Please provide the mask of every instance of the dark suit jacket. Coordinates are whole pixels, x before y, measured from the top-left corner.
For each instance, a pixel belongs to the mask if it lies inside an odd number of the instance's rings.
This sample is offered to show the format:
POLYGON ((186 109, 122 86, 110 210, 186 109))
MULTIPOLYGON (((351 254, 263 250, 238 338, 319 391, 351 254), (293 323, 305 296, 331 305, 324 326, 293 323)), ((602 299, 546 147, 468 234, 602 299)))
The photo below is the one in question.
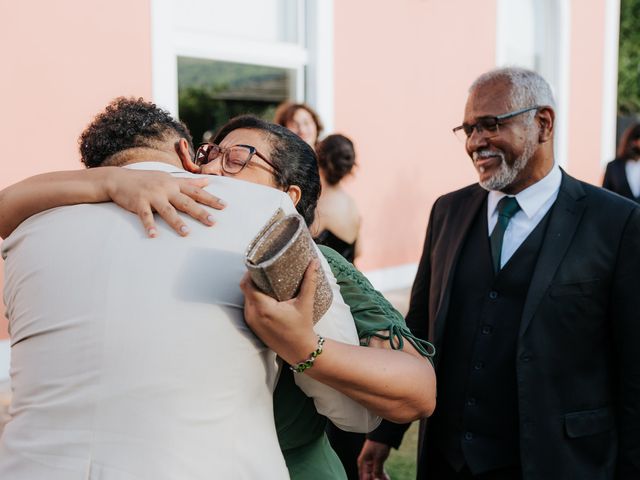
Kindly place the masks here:
POLYGON ((603 187, 618 194, 637 202, 638 200, 633 194, 627 179, 625 168, 625 165, 627 160, 623 158, 617 158, 607 164, 605 175, 603 181, 603 187))
MULTIPOLYGON (((524 476, 527 480, 640 478, 640 207, 616 195, 577 180, 563 173, 560 191, 552 212, 525 303, 518 338, 516 364, 518 394, 521 461, 524 476)), ((463 241, 487 194, 476 184, 439 198, 433 206, 422 256, 412 291, 407 323, 415 335, 441 346, 449 307, 452 278, 463 241)), ((393 445, 406 427, 387 422, 369 437, 393 445)), ((428 430, 422 429, 420 443, 419 472, 425 472, 424 444, 428 439, 428 430)))

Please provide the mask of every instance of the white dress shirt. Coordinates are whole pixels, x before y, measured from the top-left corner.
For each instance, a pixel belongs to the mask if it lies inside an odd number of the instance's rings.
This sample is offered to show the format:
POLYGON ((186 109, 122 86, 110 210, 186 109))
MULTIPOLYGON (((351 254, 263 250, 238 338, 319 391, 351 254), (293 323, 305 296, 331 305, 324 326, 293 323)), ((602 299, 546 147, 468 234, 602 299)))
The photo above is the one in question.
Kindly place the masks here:
MULTIPOLYGON (((539 181, 515 195, 521 209, 511 218, 504 235, 502 248, 500 268, 503 268, 515 252, 548 212, 558 196, 562 175, 558 166, 555 163, 549 173, 539 181)), ((488 235, 490 235, 497 222, 498 214, 496 207, 500 199, 507 195, 498 191, 489 191, 487 203, 488 227, 488 235)))
MULTIPOLYGON (((289 478, 279 446, 273 419, 272 395, 279 371, 274 353, 252 334, 243 320, 243 296, 238 284, 245 271, 244 252, 250 241, 279 207, 289 214, 295 210, 287 194, 278 190, 225 177, 210 177, 208 190, 228 202, 224 211, 212 211, 217 223, 210 229, 186 217, 191 233, 183 239, 158 219, 159 238, 148 239, 136 216, 110 203, 61 207, 34 216, 22 223, 2 244, 5 272, 4 296, 11 338, 11 378, 13 394, 9 421, 0 440, 0 478, 19 480, 136 480, 289 478)), ((305 376, 319 409, 344 421, 355 418, 362 431, 376 422, 355 402, 305 376)), ((328 337, 357 345, 357 332, 333 276, 329 275, 335 303, 317 325, 328 337)), ((145 161, 130 168, 158 170, 188 177, 193 175, 169 165, 145 161)))
POLYGON ((630 187, 631 191, 636 198, 640 196, 640 160, 627 160, 625 163, 625 172, 628 183, 630 187))

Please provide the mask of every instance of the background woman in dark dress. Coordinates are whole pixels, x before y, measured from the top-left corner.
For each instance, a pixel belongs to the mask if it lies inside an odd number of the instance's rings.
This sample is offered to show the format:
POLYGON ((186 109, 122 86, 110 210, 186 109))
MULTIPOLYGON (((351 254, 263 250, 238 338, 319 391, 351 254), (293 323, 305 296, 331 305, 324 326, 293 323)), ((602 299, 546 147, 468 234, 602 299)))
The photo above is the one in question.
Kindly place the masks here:
POLYGON ((607 164, 603 182, 603 187, 614 192, 637 202, 640 202, 640 123, 635 123, 626 129, 619 143, 616 158, 607 164))
POLYGON ((360 215, 354 200, 343 187, 343 181, 353 170, 356 163, 353 143, 345 136, 338 134, 328 136, 317 145, 318 162, 322 186, 322 190, 316 212, 316 218, 312 230, 317 243, 328 246, 338 252, 349 261, 353 262, 358 253, 358 236, 361 222, 360 215))

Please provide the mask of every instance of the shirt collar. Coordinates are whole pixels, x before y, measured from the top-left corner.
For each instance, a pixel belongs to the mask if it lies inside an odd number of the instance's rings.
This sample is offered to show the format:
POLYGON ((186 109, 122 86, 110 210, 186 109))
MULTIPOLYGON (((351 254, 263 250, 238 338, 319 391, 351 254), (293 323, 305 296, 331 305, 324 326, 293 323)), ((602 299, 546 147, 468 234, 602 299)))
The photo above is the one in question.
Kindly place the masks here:
POLYGON ((177 173, 181 174, 188 173, 187 171, 176 166, 167 163, 161 162, 150 161, 146 162, 138 162, 129 164, 122 167, 135 170, 148 170, 161 171, 172 174, 177 173))
MULTIPOLYGON (((562 175, 558 165, 555 162, 550 172, 542 179, 515 195, 515 197, 520 207, 526 216, 531 219, 548 200, 559 191, 562 175)), ((489 216, 493 215, 500 199, 506 196, 503 192, 497 191, 490 191, 488 197, 488 208, 489 216)))

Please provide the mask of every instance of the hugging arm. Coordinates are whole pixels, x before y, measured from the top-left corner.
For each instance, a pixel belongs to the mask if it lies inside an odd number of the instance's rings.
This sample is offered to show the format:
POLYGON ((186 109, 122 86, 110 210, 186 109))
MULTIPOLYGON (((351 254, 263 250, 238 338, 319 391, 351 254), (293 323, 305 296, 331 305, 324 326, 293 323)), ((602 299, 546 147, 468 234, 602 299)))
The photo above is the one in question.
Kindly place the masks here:
MULTIPOLYGON (((327 339, 322 353, 312 367, 301 375, 306 375, 341 392, 380 416, 399 422, 405 422, 430 415, 435 407, 435 375, 429 361, 420 354, 411 342, 404 342, 404 350, 395 350, 389 340, 372 334, 369 340, 369 347, 351 345, 327 339)), ((299 295, 290 301, 278 302, 258 291, 247 274, 241 286, 245 294, 245 319, 254 332, 271 348, 290 365, 306 360, 316 348, 317 337, 313 330, 311 318, 316 280, 316 266, 307 269, 299 295)))
POLYGON ((177 209, 210 226, 213 222, 208 211, 199 204, 219 209, 224 207, 219 199, 202 189, 208 183, 206 178, 189 179, 173 177, 167 173, 154 171, 131 170, 118 167, 99 167, 85 170, 54 172, 33 176, 0 191, 0 237, 6 238, 25 220, 31 216, 52 208, 83 203, 95 203, 113 201, 123 208, 139 216, 149 236, 153 236, 157 233, 152 212, 157 212, 167 223, 181 235, 185 235, 184 224, 177 212, 177 209))

